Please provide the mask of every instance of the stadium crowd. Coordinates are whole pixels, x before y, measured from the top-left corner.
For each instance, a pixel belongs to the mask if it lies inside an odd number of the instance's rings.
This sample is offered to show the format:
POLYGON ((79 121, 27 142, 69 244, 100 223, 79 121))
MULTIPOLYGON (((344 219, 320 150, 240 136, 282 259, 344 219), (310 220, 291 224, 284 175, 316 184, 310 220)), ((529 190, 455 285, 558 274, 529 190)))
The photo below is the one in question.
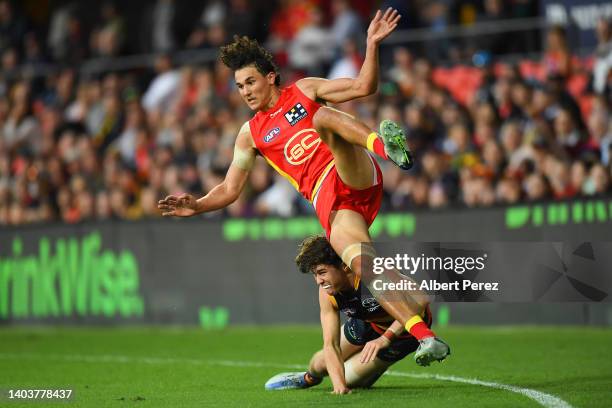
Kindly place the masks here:
MULTIPOLYGON (((229 40, 232 33, 257 34, 248 0, 232 0, 230 9, 217 1, 209 2, 181 47, 169 29, 174 1, 157 1, 150 15, 152 25, 151 51, 159 52, 153 72, 138 68, 83 75, 77 64, 93 57, 113 58, 123 53, 127 21, 112 3, 105 3, 87 41, 79 22, 67 6, 55 12, 43 42, 9 0, 0 3, 0 225, 10 225, 59 220, 70 223, 94 219, 135 219, 160 216, 156 201, 168 193, 191 192, 199 196, 221 182, 232 158, 234 140, 240 126, 252 115, 235 90, 232 73, 220 63, 174 66, 171 52, 181 48, 216 48, 229 40), (45 76, 29 75, 29 68, 47 64, 69 64, 45 76)), ((414 169, 406 173, 384 162, 384 210, 401 211, 419 208, 478 207, 611 194, 612 190, 612 130, 609 70, 612 65, 612 35, 609 22, 602 20, 597 25, 598 46, 588 58, 577 59, 570 51, 562 28, 551 28, 541 60, 512 64, 494 61, 488 52, 475 52, 473 66, 440 67, 408 47, 394 46, 382 68, 378 94, 338 106, 374 127, 385 117, 403 124, 418 161, 414 169)), ((349 1, 337 0, 326 8, 304 7, 305 2, 280 1, 281 6, 272 14, 266 45, 275 52, 281 67, 281 78, 286 85, 307 74, 332 78, 357 75, 361 62, 360 35, 365 31, 364 18, 370 12, 351 9, 349 1)), ((229 209, 206 216, 216 217, 231 216, 293 215, 312 212, 310 205, 262 160, 257 160, 245 192, 229 209)), ((427 7, 422 16, 434 18, 437 11, 427 7)), ((493 11, 500 1, 485 1, 493 11)))

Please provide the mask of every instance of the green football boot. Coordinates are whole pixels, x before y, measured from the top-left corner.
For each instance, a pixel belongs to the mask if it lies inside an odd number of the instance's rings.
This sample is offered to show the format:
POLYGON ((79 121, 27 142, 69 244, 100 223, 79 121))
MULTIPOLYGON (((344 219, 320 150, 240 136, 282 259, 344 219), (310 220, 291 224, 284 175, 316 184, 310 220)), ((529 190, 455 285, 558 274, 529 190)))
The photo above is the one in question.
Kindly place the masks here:
POLYGON ((406 170, 410 169, 414 163, 412 156, 407 146, 406 138, 402 129, 398 124, 390 120, 383 120, 380 124, 380 135, 384 144, 385 152, 390 160, 403 169, 406 170))

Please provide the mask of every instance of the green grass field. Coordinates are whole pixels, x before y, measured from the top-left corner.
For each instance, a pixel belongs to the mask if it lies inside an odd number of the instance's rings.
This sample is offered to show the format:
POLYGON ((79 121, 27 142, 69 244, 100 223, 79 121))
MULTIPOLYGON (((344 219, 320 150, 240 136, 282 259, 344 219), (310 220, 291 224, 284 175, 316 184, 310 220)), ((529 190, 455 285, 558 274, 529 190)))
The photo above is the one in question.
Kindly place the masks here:
POLYGON ((61 403, 0 401, 0 406, 157 407, 213 407, 339 406, 362 407, 380 406, 437 407, 506 407, 539 406, 612 407, 612 330, 588 328, 549 328, 515 327, 510 328, 454 327, 438 331, 451 344, 453 353, 446 362, 426 368, 418 367, 410 356, 393 367, 393 374, 383 376, 374 388, 340 396, 330 394, 331 386, 329 379, 317 387, 306 390, 266 392, 262 386, 269 377, 282 371, 297 371, 297 366, 305 365, 313 352, 320 347, 320 329, 316 327, 277 326, 273 327, 237 327, 217 332, 207 332, 194 328, 0 328, 0 389, 17 388, 70 388, 74 390, 73 400, 61 403), (496 384, 496 388, 467 382, 463 379, 473 379, 496 384), (528 393, 525 389, 537 391, 531 398, 511 390, 528 393))

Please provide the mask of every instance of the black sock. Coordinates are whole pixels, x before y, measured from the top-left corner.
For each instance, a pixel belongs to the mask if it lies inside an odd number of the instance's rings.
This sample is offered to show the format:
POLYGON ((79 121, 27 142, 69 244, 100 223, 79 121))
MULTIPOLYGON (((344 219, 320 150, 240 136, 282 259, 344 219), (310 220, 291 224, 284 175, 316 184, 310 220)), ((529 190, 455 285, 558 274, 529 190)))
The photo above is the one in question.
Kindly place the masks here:
POLYGON ((322 380, 322 378, 314 375, 307 371, 304 375, 304 378, 306 382, 310 385, 315 385, 319 384, 322 380))

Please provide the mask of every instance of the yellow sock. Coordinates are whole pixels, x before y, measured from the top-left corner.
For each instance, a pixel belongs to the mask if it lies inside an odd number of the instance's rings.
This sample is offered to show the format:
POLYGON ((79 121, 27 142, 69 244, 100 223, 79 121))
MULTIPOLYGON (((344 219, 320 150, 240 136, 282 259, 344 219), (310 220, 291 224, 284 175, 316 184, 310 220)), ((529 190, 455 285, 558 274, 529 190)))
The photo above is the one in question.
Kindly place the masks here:
POLYGON ((378 135, 374 132, 372 132, 372 133, 368 135, 367 142, 367 149, 373 153, 376 153, 374 149, 374 144, 377 139, 378 139, 378 135))
POLYGON ((377 155, 386 160, 389 159, 385 151, 384 145, 382 141, 379 137, 377 133, 373 132, 368 135, 366 146, 369 151, 377 155))
POLYGON ((414 316, 406 322, 405 327, 406 331, 409 332, 412 328, 415 325, 419 323, 423 322, 423 320, 420 316, 416 315, 414 316))

